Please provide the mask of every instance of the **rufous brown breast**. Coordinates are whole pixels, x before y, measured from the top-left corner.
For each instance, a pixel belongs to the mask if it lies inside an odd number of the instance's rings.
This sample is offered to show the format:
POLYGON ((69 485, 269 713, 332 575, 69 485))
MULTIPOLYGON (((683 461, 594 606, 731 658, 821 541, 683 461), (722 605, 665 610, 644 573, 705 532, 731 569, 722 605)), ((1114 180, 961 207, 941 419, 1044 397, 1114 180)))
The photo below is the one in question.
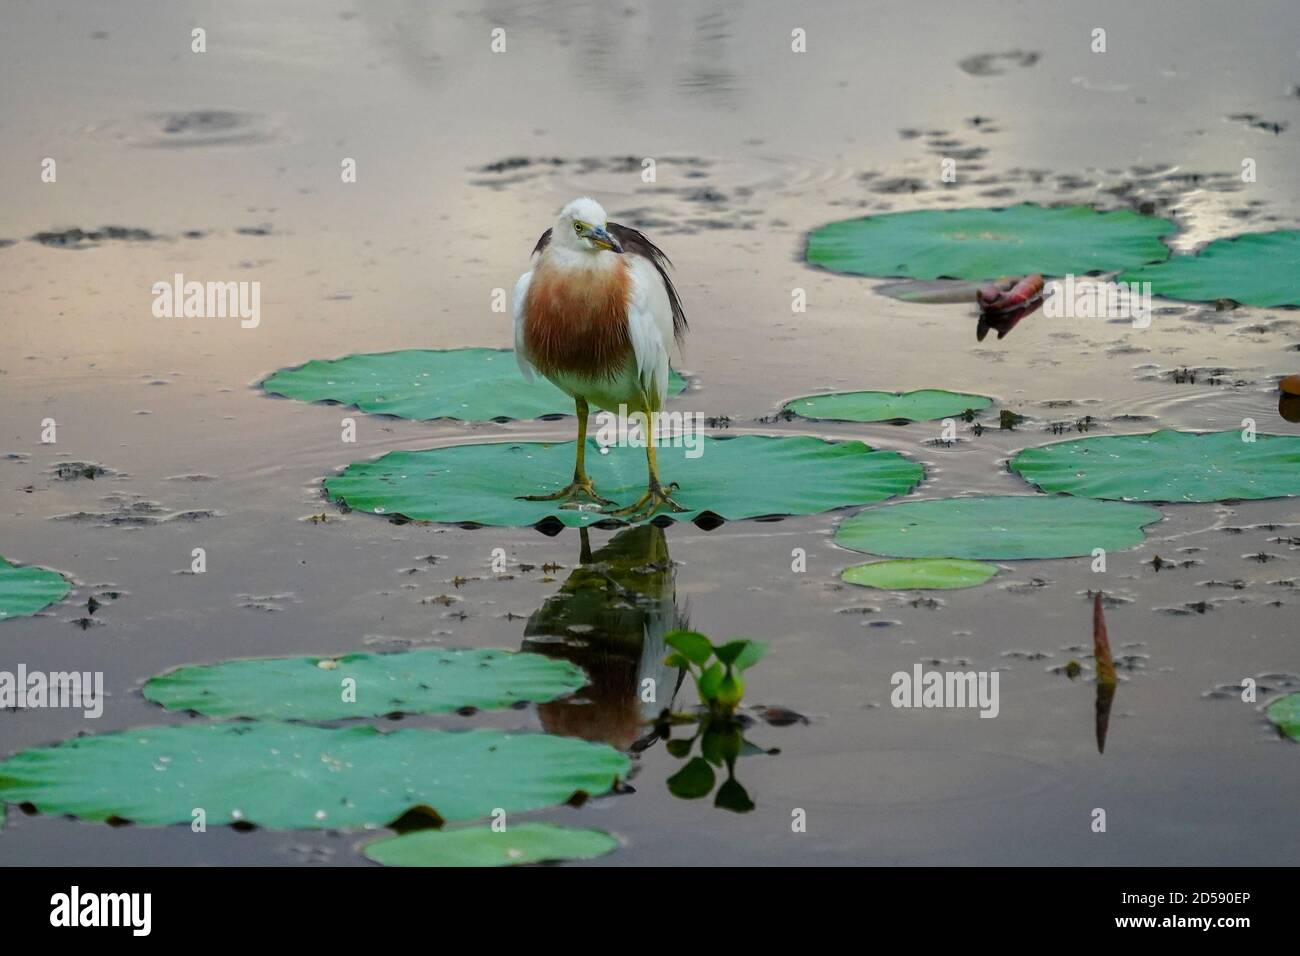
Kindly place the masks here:
POLYGON ((544 260, 537 265, 528 289, 524 313, 524 343, 528 360, 543 375, 560 372, 598 379, 613 379, 622 372, 633 353, 627 318, 627 307, 631 278, 626 262, 620 256, 611 268, 579 273, 550 266, 544 260))

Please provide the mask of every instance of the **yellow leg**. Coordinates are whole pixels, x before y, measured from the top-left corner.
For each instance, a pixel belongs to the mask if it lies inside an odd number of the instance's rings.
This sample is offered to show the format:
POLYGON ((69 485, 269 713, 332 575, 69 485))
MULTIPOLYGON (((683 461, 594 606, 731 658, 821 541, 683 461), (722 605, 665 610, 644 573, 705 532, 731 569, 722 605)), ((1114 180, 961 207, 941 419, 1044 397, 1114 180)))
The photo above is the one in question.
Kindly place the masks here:
POLYGON ((614 504, 613 502, 598 495, 591 480, 585 471, 585 451, 589 406, 584 398, 579 397, 574 399, 578 421, 578 432, 573 480, 570 485, 552 494, 541 495, 519 496, 520 500, 539 501, 561 500, 567 503, 560 507, 575 507, 583 501, 604 505, 614 504))
POLYGON ((676 482, 665 488, 660 481, 657 465, 657 455, 655 437, 655 413, 647 413, 646 419, 648 482, 647 491, 632 505, 609 512, 612 516, 627 517, 650 517, 662 508, 666 507, 675 512, 683 512, 687 510, 674 500, 668 493, 678 489, 676 482))

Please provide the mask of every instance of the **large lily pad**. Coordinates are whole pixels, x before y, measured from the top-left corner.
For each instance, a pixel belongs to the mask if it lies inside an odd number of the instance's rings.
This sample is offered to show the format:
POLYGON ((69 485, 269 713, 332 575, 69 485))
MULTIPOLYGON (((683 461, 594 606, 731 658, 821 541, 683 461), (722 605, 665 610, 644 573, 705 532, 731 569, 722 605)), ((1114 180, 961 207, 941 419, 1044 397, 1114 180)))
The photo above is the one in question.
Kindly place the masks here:
POLYGON ((1168 258, 1169 251, 1159 238, 1175 231, 1174 223, 1124 210, 1100 212, 1086 206, 1044 207, 1030 203, 998 209, 923 210, 879 215, 830 223, 809 233, 806 255, 809 262, 833 271, 880 277, 902 277, 925 280, 948 278, 979 280, 1035 273, 1058 275, 1114 271, 1168 258))
POLYGON ((1010 463, 1010 468, 1045 491, 1094 498, 1141 501, 1196 502, 1267 498, 1300 495, 1300 437, 1256 434, 1253 441, 1243 441, 1242 432, 1236 430, 1202 433, 1163 430, 1152 433, 1097 437, 1054 443, 1021 451, 1010 463))
MULTIPOLYGON (((699 458, 686 458, 687 448, 661 447, 657 453, 662 480, 681 483, 674 496, 689 511, 669 515, 683 521, 708 512, 726 519, 815 513, 851 505, 876 502, 908 491, 923 478, 923 468, 894 452, 873 450, 858 441, 831 442, 804 436, 783 437, 745 436, 730 438, 703 438, 699 458)), ((528 527, 551 517, 573 527, 611 519, 599 512, 562 509, 552 501, 522 501, 516 496, 549 493, 568 485, 573 475, 575 442, 467 444, 422 451, 396 451, 370 461, 356 463, 324 483, 329 495, 358 510, 430 521, 528 527)), ((590 438, 586 465, 599 493, 621 504, 631 504, 646 488, 646 469, 643 449, 614 447, 604 456, 590 438)))
POLYGON ((233 660, 211 665, 183 667, 150 679, 144 686, 143 696, 171 710, 189 710, 209 716, 318 721, 399 713, 439 713, 466 708, 504 708, 521 701, 542 702, 562 697, 585 685, 585 671, 571 663, 534 654, 479 649, 469 650, 424 649, 391 654, 353 654, 335 658, 300 657, 233 660), (353 681, 345 696, 344 681, 353 681))
POLYGON ((931 589, 959 589, 979 586, 997 574, 997 567, 983 562, 958 559, 901 559, 872 562, 847 568, 840 576, 848 583, 884 590, 931 589))
POLYGON ((368 725, 339 729, 275 722, 228 722, 147 728, 74 738, 57 745, 23 751, 0 764, 0 802, 31 803, 41 811, 96 821, 122 819, 143 825, 190 823, 194 808, 203 808, 209 825, 244 823, 273 828, 354 828, 387 825, 414 807, 429 807, 447 822, 485 817, 498 808, 514 813, 564 803, 576 793, 603 794, 629 769, 628 759, 608 746, 541 734, 514 734, 491 730, 444 732, 414 729, 382 733, 368 725))
POLYGON ((603 831, 593 829, 569 828, 542 823, 523 823, 507 826, 506 830, 498 832, 487 826, 437 830, 427 829, 369 843, 362 851, 370 860, 389 866, 424 867, 491 867, 527 864, 551 861, 593 859, 618 848, 618 840, 603 831))
POLYGON ((1266 709, 1266 716, 1284 733, 1293 740, 1300 742, 1300 693, 1292 693, 1273 702, 1266 709))
POLYGON ((965 497, 911 501, 862 511, 840 525, 834 542, 849 549, 886 556, 924 558, 935 557, 995 560, 1074 557, 1092 554, 1093 549, 1120 550, 1142 543, 1144 526, 1162 518, 1158 510, 1148 506, 1077 499, 1072 497, 1016 496, 965 497))
MULTIPOLYGON (((322 401, 354 406, 366 412, 416 420, 448 418, 470 421, 529 419, 547 415, 574 414, 573 400, 539 375, 530 383, 523 378, 511 349, 464 348, 445 350, 409 350, 353 355, 333 360, 312 360, 301 366, 276 372, 261 384, 267 392, 304 401, 322 401)), ((675 372, 670 374, 669 395, 683 391, 686 382, 675 372)))
POLYGON ((925 421, 960 415, 967 410, 979 411, 992 404, 992 399, 984 396, 932 389, 905 392, 869 391, 841 392, 806 396, 790 400, 783 409, 808 419, 859 422, 925 421))
POLYGON ((1133 269, 1121 275, 1119 281, 1128 282, 1149 281, 1154 295, 1192 301, 1230 299, 1243 304, 1262 307, 1300 306, 1300 230, 1284 230, 1264 233, 1251 233, 1212 242, 1195 255, 1177 255, 1165 262, 1133 269))
POLYGON ((0 556, 0 620, 31 615, 60 600, 69 592, 71 585, 64 577, 56 572, 37 567, 18 567, 0 556))

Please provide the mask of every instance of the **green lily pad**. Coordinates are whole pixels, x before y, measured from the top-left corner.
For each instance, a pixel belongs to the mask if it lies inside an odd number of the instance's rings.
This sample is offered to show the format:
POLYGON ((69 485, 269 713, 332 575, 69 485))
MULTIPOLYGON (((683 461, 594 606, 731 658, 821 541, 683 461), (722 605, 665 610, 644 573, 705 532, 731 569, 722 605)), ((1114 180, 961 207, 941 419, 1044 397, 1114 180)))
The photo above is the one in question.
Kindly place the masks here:
POLYGON ((1300 230, 1283 230, 1263 233, 1251 233, 1211 242, 1195 255, 1177 255, 1164 262, 1133 269, 1122 274, 1117 282, 1151 282, 1153 294, 1169 298, 1193 301, 1233 300, 1242 304, 1263 307, 1300 306, 1300 230))
POLYGON ((846 569, 840 577, 849 583, 885 590, 930 589, 959 589, 977 586, 984 583, 998 573, 995 566, 977 561, 953 559, 897 559, 861 564, 846 569))
POLYGON ((1300 495, 1300 437, 1256 434, 1253 442, 1243 441, 1240 430, 1201 433, 1163 430, 1144 434, 1097 437, 1054 443, 1021 451, 1010 463, 1010 468, 1043 490, 1090 498, 1167 502, 1204 502, 1269 498, 1300 495))
POLYGON ((69 592, 71 585, 61 574, 43 568, 26 566, 18 567, 0 556, 0 620, 31 615, 60 600, 69 592))
POLYGON ((1271 703, 1266 709, 1266 716, 1288 736, 1293 740, 1300 742, 1300 693, 1293 693, 1271 703))
POLYGON ((1172 222, 1123 210, 1100 212, 1086 206, 1044 207, 1032 203, 997 209, 975 208, 892 213, 830 223, 809 233, 806 260, 831 271, 879 277, 901 277, 925 280, 944 278, 979 280, 1036 273, 1058 275, 1114 271, 1168 258, 1169 250, 1159 239, 1177 229, 1172 222))
POLYGON ((618 840, 603 831, 593 829, 569 828, 543 823, 523 823, 509 826, 500 833, 487 826, 439 830, 426 829, 370 843, 362 851, 367 858, 387 866, 426 867, 494 867, 566 860, 586 860, 605 855, 620 846, 618 840))
MULTIPOLYGON (((688 459, 689 448, 662 447, 657 450, 661 479, 681 485, 672 495, 688 511, 663 515, 687 521, 707 512, 731 520, 773 515, 810 514, 856 504, 876 502, 908 491, 923 478, 923 468, 894 452, 873 450, 859 441, 831 442, 805 436, 712 438, 698 436, 700 457, 688 459)), ((325 480, 327 494, 357 510, 429 521, 504 526, 531 526, 551 517, 570 527, 613 519, 596 511, 563 509, 553 501, 522 501, 516 496, 550 493, 568 485, 573 475, 575 442, 466 444, 422 451, 399 451, 348 466, 341 475, 325 480)), ((644 450, 637 448, 613 448, 604 456, 590 438, 585 463, 599 493, 621 504, 630 504, 644 492, 647 478, 644 450)))
POLYGON ((315 721, 405 713, 441 713, 468 707, 483 709, 504 708, 521 701, 546 702, 565 696, 587 684, 584 670, 568 662, 535 654, 480 649, 470 650, 425 649, 391 654, 353 654, 335 658, 301 657, 233 660, 211 665, 183 667, 150 679, 143 688, 144 697, 171 710, 188 710, 209 716, 315 721), (344 680, 353 681, 348 699, 344 700, 344 680))
MULTIPOLYGON (((464 348, 445 350, 409 350, 353 355, 333 360, 312 360, 301 366, 278 371, 261 383, 266 392, 304 401, 321 401, 354 406, 365 412, 423 421, 444 418, 474 421, 529 419, 547 415, 573 415, 574 400, 539 375, 531 383, 525 380, 510 349, 464 348)), ((685 381, 675 372, 670 373, 669 394, 674 395, 685 389, 685 381)))
POLYGON ((31 803, 44 813, 65 814, 92 821, 122 819, 146 826, 190 823, 194 809, 204 809, 208 825, 244 823, 273 828, 305 829, 378 827, 390 823, 414 807, 429 807, 446 822, 488 817, 497 807, 509 813, 561 804, 577 793, 604 794, 630 767, 626 757, 607 746, 541 734, 514 734, 491 730, 448 732, 412 729, 383 733, 368 725, 338 729, 276 722, 228 722, 146 728, 74 738, 54 746, 23 751, 0 764, 0 802, 31 803))
POLYGON ((1148 506, 1065 497, 1027 495, 975 497, 917 500, 865 510, 840 524, 834 543, 856 551, 894 557, 1002 560, 1060 558, 1090 555, 1094 549, 1123 550, 1143 542, 1143 527, 1162 518, 1159 510, 1148 506))
POLYGON ((931 389, 906 392, 864 391, 830 393, 800 397, 786 402, 784 409, 807 419, 857 422, 926 421, 962 415, 967 409, 978 411, 992 405, 992 399, 984 396, 931 389))

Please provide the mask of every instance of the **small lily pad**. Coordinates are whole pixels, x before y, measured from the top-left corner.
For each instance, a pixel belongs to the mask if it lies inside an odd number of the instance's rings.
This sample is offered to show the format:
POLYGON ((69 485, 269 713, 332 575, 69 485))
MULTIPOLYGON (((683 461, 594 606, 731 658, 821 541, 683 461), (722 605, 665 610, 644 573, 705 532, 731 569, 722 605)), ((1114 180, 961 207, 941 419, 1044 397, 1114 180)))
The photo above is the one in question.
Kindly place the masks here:
MULTIPOLYGON (((423 421, 444 418, 472 421, 530 419, 548 415, 573 415, 574 401, 544 378, 536 375, 531 383, 523 378, 511 349, 465 348, 446 350, 406 350, 352 355, 332 360, 313 360, 297 367, 278 371, 261 383, 266 392, 304 401, 320 401, 354 406, 365 412, 423 421)), ((675 372, 670 373, 669 395, 677 394, 685 388, 685 381, 675 372)))
POLYGON ((183 667, 150 679, 143 688, 144 697, 169 709, 193 711, 207 716, 319 721, 400 713, 440 713, 471 707, 482 709, 503 708, 521 701, 546 702, 568 695, 586 684, 585 671, 569 662, 533 654, 481 649, 465 650, 423 649, 390 654, 352 654, 335 658, 299 657, 234 660, 210 665, 183 667))
POLYGON ((1300 495, 1300 437, 1256 434, 1247 442, 1239 430, 1203 433, 1163 430, 1144 434, 1096 437, 1053 443, 1023 450, 1012 459, 1010 468, 1043 490, 1090 498, 1163 502, 1203 502, 1273 498, 1300 495))
POLYGON ((997 566, 977 561, 954 559, 897 559, 861 564, 846 569, 840 577, 848 583, 885 590, 930 589, 959 589, 979 586, 997 574, 997 566))
POLYGON ((1027 203, 1006 208, 977 208, 900 212, 834 222, 810 232, 805 256, 810 263, 833 271, 877 277, 900 277, 924 280, 944 278, 978 280, 1037 273, 1057 275, 1115 271, 1169 258, 1169 250, 1159 239, 1175 231, 1175 225, 1167 220, 1139 215, 1127 210, 1100 212, 1084 205, 1047 207, 1027 203))
POLYGON ((56 572, 37 567, 15 565, 0 556, 0 620, 31 615, 60 600, 69 592, 71 586, 67 579, 56 572))
POLYGON ((844 392, 813 395, 793 399, 785 404, 784 409, 807 419, 857 422, 926 421, 960 415, 967 410, 979 411, 992 404, 992 399, 980 395, 957 393, 944 390, 927 389, 907 392, 867 391, 844 392))
MULTIPOLYGON (((805 436, 716 438, 696 436, 702 444, 695 459, 686 447, 660 447, 657 453, 662 480, 681 484, 674 496, 688 511, 664 514, 679 521, 708 513, 730 520, 776 515, 811 514, 856 504, 877 502, 907 492, 923 478, 923 468, 895 452, 874 450, 858 441, 827 441, 805 436)), ((326 493, 354 509, 417 520, 502 526, 531 526, 550 518, 575 527, 613 519, 597 511, 563 509, 553 501, 524 501, 517 496, 550 493, 569 484, 574 469, 574 442, 468 444, 421 451, 396 451, 370 461, 351 464, 341 475, 325 480, 326 493)), ((586 465, 599 493, 621 504, 631 504, 645 489, 647 477, 644 450, 637 448, 615 448, 602 455, 597 444, 589 438, 586 465)))
POLYGON ((1177 255, 1164 262, 1132 269, 1118 277, 1119 282, 1151 282, 1153 295, 1191 301, 1210 301, 1228 299, 1247 305, 1262 307, 1300 306, 1300 230, 1282 230, 1262 233, 1250 233, 1212 242, 1194 255, 1177 255))
POLYGON ((362 851, 367 858, 387 866, 422 867, 495 867, 555 861, 595 859, 619 847, 618 840, 601 830, 563 827, 544 823, 511 824, 502 832, 487 826, 459 828, 447 830, 422 830, 370 843, 362 851))
POLYGON ((1266 709, 1266 716, 1284 733, 1293 740, 1300 742, 1300 693, 1292 693, 1273 702, 1266 709))
POLYGON ((24 750, 0 764, 0 802, 31 803, 42 813, 65 814, 89 821, 124 820, 149 827, 192 822, 194 809, 203 809, 208 825, 243 824, 289 829, 383 827, 416 807, 429 808, 446 822, 489 817, 497 807, 510 814, 564 803, 577 794, 601 795, 629 770, 628 758, 608 746, 542 734, 515 734, 492 730, 451 732, 411 729, 382 733, 368 724, 338 729, 268 721, 239 721, 146 728, 73 738, 54 746, 24 750))
POLYGON ((834 543, 853 550, 892 557, 1004 560, 1060 558, 1090 555, 1094 549, 1121 550, 1142 543, 1144 526, 1161 519, 1160 510, 1147 506, 1067 497, 1023 496, 964 497, 910 501, 865 510, 840 524, 834 543))

